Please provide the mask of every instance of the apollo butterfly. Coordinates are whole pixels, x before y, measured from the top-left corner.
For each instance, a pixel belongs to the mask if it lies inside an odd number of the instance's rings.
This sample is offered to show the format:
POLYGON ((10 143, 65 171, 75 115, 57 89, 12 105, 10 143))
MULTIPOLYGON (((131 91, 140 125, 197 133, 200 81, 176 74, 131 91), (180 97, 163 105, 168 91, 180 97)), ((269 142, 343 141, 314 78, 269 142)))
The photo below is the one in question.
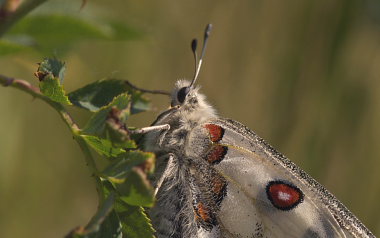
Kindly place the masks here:
POLYGON ((177 82, 171 98, 171 108, 160 114, 145 137, 145 150, 154 152, 157 156, 157 167, 155 183, 157 203, 149 212, 157 237, 205 237, 209 238, 226 237, 368 237, 375 237, 348 209, 320 184, 292 162, 274 149, 252 131, 236 121, 218 117, 213 107, 208 104, 195 83, 198 76, 209 34, 212 26, 208 25, 206 29, 201 56, 198 62, 196 51, 197 43, 193 39, 192 48, 196 64, 195 76, 191 82, 181 80, 177 82))

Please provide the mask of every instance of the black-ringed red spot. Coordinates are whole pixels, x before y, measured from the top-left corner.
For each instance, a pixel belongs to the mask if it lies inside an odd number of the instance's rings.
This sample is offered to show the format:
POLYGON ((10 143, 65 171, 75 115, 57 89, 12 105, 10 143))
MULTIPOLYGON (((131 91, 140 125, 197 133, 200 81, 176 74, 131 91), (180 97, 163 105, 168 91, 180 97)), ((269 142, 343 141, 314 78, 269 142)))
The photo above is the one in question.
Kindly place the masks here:
POLYGON ((221 162, 224 158, 227 153, 228 149, 228 147, 220 145, 213 145, 210 150, 207 154, 206 160, 211 164, 217 164, 221 162))
POLYGON ((276 181, 271 181, 267 184, 266 189, 266 193, 268 198, 274 207, 281 210, 286 211, 290 210, 294 208, 303 201, 304 197, 304 195, 300 189, 294 185, 278 180, 274 180, 276 181))
POLYGON ((213 124, 207 124, 203 126, 208 130, 210 136, 210 140, 213 142, 217 142, 221 140, 224 134, 224 129, 220 126, 213 124))

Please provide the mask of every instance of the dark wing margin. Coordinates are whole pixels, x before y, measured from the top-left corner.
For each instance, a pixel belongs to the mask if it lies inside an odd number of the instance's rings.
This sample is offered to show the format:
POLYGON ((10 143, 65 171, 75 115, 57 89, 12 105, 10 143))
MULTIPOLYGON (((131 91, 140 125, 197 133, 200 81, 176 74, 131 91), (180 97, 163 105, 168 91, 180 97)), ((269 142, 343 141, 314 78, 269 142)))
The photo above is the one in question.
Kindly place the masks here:
MULTIPOLYGON (((311 191, 315 193, 322 202, 329 210, 340 226, 356 237, 364 237, 375 238, 371 231, 357 218, 333 195, 329 191, 295 164, 285 157, 285 156, 278 152, 261 138, 248 128, 240 123, 230 119, 219 118, 209 122, 214 124, 219 125, 223 128, 231 130, 239 134, 251 143, 253 143, 256 147, 261 149, 263 153, 277 162, 298 179, 302 183, 309 187, 311 191)), ((250 148, 246 148, 244 149, 250 150, 250 148)))

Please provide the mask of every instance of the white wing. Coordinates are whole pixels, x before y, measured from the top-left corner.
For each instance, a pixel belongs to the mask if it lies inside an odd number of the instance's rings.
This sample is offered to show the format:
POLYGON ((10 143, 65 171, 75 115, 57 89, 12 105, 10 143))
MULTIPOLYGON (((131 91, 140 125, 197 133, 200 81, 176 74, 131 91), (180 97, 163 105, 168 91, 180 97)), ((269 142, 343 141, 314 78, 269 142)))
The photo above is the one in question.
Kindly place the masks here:
MULTIPOLYGON (((207 123, 196 130, 205 130, 209 133, 212 144, 211 149, 204 158, 226 181, 226 196, 224 196, 216 215, 218 223, 222 232, 225 237, 375 237, 372 233, 343 205, 329 192, 297 166, 267 144, 254 133, 238 122, 225 119, 218 119, 207 123)), ((191 141, 194 145, 205 142, 191 141)), ((199 151, 200 156, 205 151, 199 151)), ((189 139, 198 139, 200 136, 189 139)))

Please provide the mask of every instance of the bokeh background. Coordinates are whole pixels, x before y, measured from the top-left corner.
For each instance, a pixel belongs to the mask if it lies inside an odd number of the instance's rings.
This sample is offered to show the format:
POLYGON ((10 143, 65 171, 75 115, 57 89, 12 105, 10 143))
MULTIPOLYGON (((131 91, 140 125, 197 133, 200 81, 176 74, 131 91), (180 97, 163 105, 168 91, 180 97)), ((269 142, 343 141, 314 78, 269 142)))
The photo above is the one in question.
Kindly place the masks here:
MULTIPOLYGON (((67 63, 65 90, 71 91, 88 83, 107 77, 125 78, 143 88, 170 90, 177 78, 190 78, 193 74, 193 61, 189 45, 193 37, 201 38, 206 24, 212 22, 214 27, 199 80, 202 90, 221 115, 244 123, 315 178, 334 194, 376 234, 380 236, 380 77, 380 2, 376 0, 333 0, 305 1, 301 0, 279 1, 270 0, 168 1, 91 0, 80 10, 81 1, 50 1, 33 12, 60 12, 60 14, 87 15, 95 19, 115 19, 135 29, 139 34, 127 41, 86 40, 78 43, 67 52, 61 52, 58 48, 44 54, 29 51, 0 57, 0 74, 22 78, 37 85, 37 80, 33 76, 37 63, 45 56, 56 56, 67 63)), ((72 139, 69 131, 56 113, 45 104, 16 89, 0 87, 0 237, 62 237, 77 225, 85 225, 96 210, 96 194, 94 185, 79 148, 72 139)), ((134 117, 130 123, 139 127, 148 125, 154 120, 157 113, 167 107, 169 100, 163 96, 150 96, 154 110, 134 117)), ((82 125, 89 116, 73 108, 73 116, 82 125)))

